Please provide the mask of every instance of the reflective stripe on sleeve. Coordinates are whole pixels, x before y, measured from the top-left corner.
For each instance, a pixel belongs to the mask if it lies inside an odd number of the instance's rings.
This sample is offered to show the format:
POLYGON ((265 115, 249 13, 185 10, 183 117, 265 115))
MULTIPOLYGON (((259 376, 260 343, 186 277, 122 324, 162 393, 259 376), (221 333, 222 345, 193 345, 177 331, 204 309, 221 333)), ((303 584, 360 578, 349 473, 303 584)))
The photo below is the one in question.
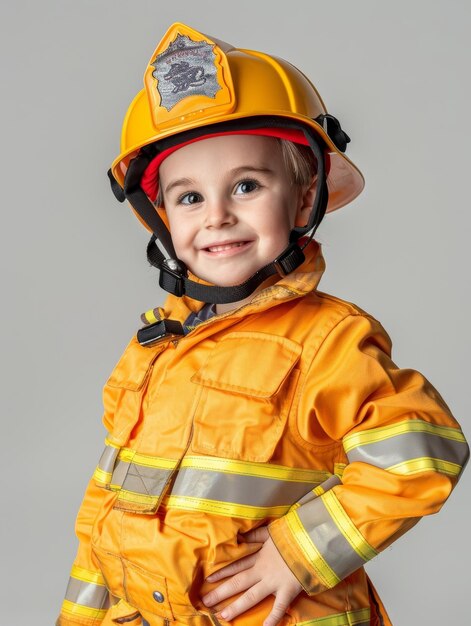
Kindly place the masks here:
POLYGON ((311 491, 305 495, 293 505, 293 509, 297 508, 318 497, 319 497, 337 485, 342 484, 340 477, 336 475, 332 475, 326 480, 317 486, 311 491))
POLYGON ((307 505, 291 511, 286 516, 290 529, 305 557, 316 571, 323 584, 329 588, 334 586, 349 574, 363 565, 378 553, 364 538, 348 516, 332 490, 330 490, 307 505))
POLYGON ((74 603, 67 600, 63 600, 61 610, 62 612, 70 615, 103 620, 106 615, 108 609, 101 609, 91 608, 74 603))
POLYGON ((297 626, 322 626, 370 626, 370 609, 359 609, 356 611, 347 611, 344 613, 338 613, 335 615, 329 615, 326 617, 315 617, 317 618, 307 620, 307 622, 298 622, 297 626))
POLYGON ((103 485, 107 485, 111 482, 112 474, 120 448, 111 443, 107 438, 105 441, 105 447, 94 473, 94 479, 99 483, 103 485))
POLYGON ((459 475, 467 459, 468 453, 468 447, 465 439, 461 431, 455 428, 440 426, 416 419, 417 420, 407 420, 391 426, 377 428, 350 435, 344 438, 344 448, 350 462, 360 461, 400 474, 411 474, 423 471, 436 471, 454 476, 459 475))
POLYGON ((356 610, 348 611, 344 613, 327 616, 297 623, 297 626, 370 626, 370 608, 365 608, 356 610))
POLYGON ((77 566, 73 566, 70 577, 64 601, 63 600, 62 611, 72 615, 93 618, 98 618, 102 619, 105 615, 109 607, 109 592, 105 585, 102 575, 98 572, 91 571, 77 566))

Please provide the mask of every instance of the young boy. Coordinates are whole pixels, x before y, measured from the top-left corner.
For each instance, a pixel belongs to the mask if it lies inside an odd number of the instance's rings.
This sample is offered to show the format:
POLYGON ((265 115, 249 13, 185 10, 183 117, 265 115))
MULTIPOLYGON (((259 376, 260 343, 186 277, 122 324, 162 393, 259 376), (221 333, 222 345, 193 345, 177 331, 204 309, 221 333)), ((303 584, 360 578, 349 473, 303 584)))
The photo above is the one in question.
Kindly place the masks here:
POLYGON ((468 448, 461 430, 438 393, 417 371, 398 369, 390 359, 391 342, 379 322, 356 306, 316 290, 325 265, 313 235, 325 212, 344 206, 361 192, 364 179, 343 153, 349 140, 337 120, 328 114, 313 85, 293 65, 262 53, 237 49, 176 23, 162 39, 145 73, 145 89, 133 100, 124 122, 121 153, 109 173, 117 197, 128 200, 141 221, 154 233, 148 248, 149 260, 161 270, 160 285, 171 293, 163 307, 145 313, 145 325, 131 341, 104 389, 106 446, 80 509, 76 529, 80 543, 58 624, 62 626, 126 624, 136 626, 235 624, 243 626, 308 625, 387 625, 391 623, 362 566, 410 528, 424 515, 439 511, 467 462, 468 448))

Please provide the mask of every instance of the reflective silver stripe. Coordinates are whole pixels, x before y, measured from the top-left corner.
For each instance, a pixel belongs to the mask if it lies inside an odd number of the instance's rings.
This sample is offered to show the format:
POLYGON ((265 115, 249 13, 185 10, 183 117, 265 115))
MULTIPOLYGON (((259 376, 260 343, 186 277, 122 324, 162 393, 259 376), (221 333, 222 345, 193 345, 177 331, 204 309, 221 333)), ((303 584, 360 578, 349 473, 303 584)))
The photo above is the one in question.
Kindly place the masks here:
POLYGON ((297 622, 297 626, 370 626, 370 609, 368 608, 348 611, 344 613, 336 614, 305 621, 297 622))
POLYGON ((122 448, 119 452, 117 461, 110 482, 109 488, 118 492, 118 498, 119 506, 125 510, 140 510, 144 512, 152 512, 157 506, 166 485, 170 479, 173 471, 178 464, 178 459, 168 459, 140 453, 128 448, 122 448))
POLYGON ((120 448, 107 444, 98 463, 98 467, 104 471, 109 473, 112 472, 119 452, 120 448))
POLYGON ((405 432, 380 440, 363 443, 349 450, 347 455, 350 462, 358 461, 370 464, 385 469, 389 469, 412 460, 425 458, 439 461, 435 464, 431 463, 431 468, 440 470, 440 461, 453 464, 456 468, 455 472, 450 468, 451 473, 458 473, 468 457, 468 447, 466 442, 443 437, 431 432, 424 431, 422 432, 405 432))
POLYGON ((111 488, 118 488, 122 486, 125 480, 126 476, 131 464, 127 462, 125 462, 118 460, 114 468, 110 482, 111 484, 111 488))
POLYGON ((111 477, 120 449, 120 448, 109 443, 108 440, 105 440, 106 445, 95 470, 94 477, 97 481, 105 485, 109 484, 111 477))
POLYGON ((119 460, 112 475, 111 486, 112 489, 122 488, 123 490, 135 493, 155 497, 159 497, 170 477, 172 470, 163 469, 141 465, 136 463, 130 463, 119 460))
POLYGON ((334 486, 342 484, 340 477, 336 475, 333 475, 317 486, 312 490, 308 493, 304 495, 301 499, 296 502, 296 506, 301 506, 314 499, 320 496, 334 487, 334 486))
POLYGON ((76 604, 86 607, 97 609, 105 609, 110 606, 109 597, 109 593, 106 587, 92 583, 83 581, 72 577, 70 577, 66 592, 65 599, 76 604))
POLYGON ((188 468, 181 468, 171 490, 171 496, 188 496, 194 498, 203 499, 227 503, 236 503, 242 505, 259 507, 288 506, 292 504, 313 488, 313 482, 291 482, 263 477, 240 475, 188 468))
POLYGON ((308 622, 296 622, 296 626, 371 626, 371 622, 369 617, 366 619, 362 619, 360 622, 351 617, 350 613, 354 614, 354 610, 347 613, 342 613, 338 615, 334 615, 325 617, 320 617, 306 621, 308 622))
POLYGON ((185 456, 182 461, 177 477, 165 502, 167 508, 198 511, 225 516, 252 519, 262 519, 268 517, 279 517, 287 513, 294 503, 308 491, 312 491, 313 487, 329 478, 329 472, 269 464, 215 457, 185 456))
POLYGON ((235 511, 240 516, 259 517, 263 508, 271 508, 273 516, 284 514, 294 502, 330 476, 326 471, 295 468, 215 457, 185 456, 181 462, 142 454, 124 447, 120 452, 112 476, 110 488, 119 492, 118 500, 138 505, 155 507, 174 473, 176 478, 167 496, 166 505, 173 508, 210 511, 217 514, 232 515, 235 511))
POLYGON ((322 483, 315 489, 318 490, 322 489, 324 493, 328 491, 332 488, 337 485, 342 484, 340 477, 336 475, 332 475, 332 476, 322 483))
POLYGON ((327 566, 326 570, 334 573, 339 580, 356 570, 369 560, 368 548, 372 551, 371 556, 377 554, 365 541, 366 549, 362 550, 355 550, 335 522, 324 502, 324 498, 320 497, 288 515, 297 515, 302 526, 313 545, 311 554, 310 546, 301 546, 308 559, 315 562, 319 561, 319 555, 327 566), (365 552, 364 557, 360 556, 359 552, 365 552))

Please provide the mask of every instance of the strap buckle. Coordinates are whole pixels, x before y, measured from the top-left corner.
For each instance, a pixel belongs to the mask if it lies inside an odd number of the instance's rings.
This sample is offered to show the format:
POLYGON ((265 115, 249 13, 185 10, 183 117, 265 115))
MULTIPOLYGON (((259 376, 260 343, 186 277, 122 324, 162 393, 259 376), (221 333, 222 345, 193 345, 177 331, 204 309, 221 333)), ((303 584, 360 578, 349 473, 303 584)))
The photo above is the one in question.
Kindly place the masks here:
POLYGON ((297 243, 293 242, 276 258, 274 259, 273 263, 278 273, 282 277, 284 277, 302 264, 305 259, 305 255, 297 243))
POLYGON ((169 258, 163 261, 160 267, 159 285, 165 290, 179 297, 180 297, 185 293, 183 269, 179 263, 174 259, 169 258))
POLYGON ((169 341, 176 338, 179 338, 184 335, 183 326, 178 320, 164 319, 143 327, 137 331, 137 339, 140 345, 149 347, 161 342, 162 340, 169 341))

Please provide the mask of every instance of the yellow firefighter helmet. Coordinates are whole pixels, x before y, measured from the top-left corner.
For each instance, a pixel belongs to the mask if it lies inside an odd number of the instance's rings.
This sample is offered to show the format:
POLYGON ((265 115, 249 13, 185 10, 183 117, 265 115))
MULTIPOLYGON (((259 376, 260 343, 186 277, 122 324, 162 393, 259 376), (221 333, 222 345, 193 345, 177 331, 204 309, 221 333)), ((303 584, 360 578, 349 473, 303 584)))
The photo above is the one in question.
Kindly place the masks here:
POLYGON ((153 234, 148 250, 148 260, 160 270, 160 286, 178 296, 187 295, 201 301, 220 303, 239 301, 247 297, 267 278, 277 273, 283 276, 299 267, 304 259, 303 249, 314 234, 326 211, 333 211, 352 201, 363 189, 364 181, 360 171, 344 154, 349 138, 336 118, 329 114, 317 90, 305 75, 287 61, 261 52, 240 49, 200 33, 185 25, 177 23, 171 26, 153 54, 144 74, 144 89, 138 93, 129 107, 123 124, 120 154, 113 163, 109 173, 114 194, 122 201, 127 198, 140 220, 153 234), (241 285, 230 287, 203 285, 190 279, 186 268, 176 256, 163 207, 156 206, 159 164, 169 153, 190 142, 215 135, 240 132, 262 134, 287 139, 310 147, 316 160, 316 195, 307 225, 292 229, 285 250, 241 285), (156 240, 166 250, 164 255, 157 245, 156 240))
POLYGON ((202 135, 212 125, 240 120, 249 118, 272 117, 296 122, 313 130, 324 144, 329 157, 327 180, 329 196, 327 211, 333 211, 352 201, 363 189, 364 181, 360 171, 344 154, 348 137, 341 129, 336 119, 329 115, 317 90, 304 74, 287 61, 261 52, 236 48, 229 44, 207 36, 183 24, 177 23, 171 26, 153 53, 144 75, 144 88, 136 95, 126 114, 122 128, 121 152, 112 164, 111 173, 122 188, 124 184, 124 173, 131 159, 142 147, 176 135, 186 136, 187 131, 201 130, 202 135))

